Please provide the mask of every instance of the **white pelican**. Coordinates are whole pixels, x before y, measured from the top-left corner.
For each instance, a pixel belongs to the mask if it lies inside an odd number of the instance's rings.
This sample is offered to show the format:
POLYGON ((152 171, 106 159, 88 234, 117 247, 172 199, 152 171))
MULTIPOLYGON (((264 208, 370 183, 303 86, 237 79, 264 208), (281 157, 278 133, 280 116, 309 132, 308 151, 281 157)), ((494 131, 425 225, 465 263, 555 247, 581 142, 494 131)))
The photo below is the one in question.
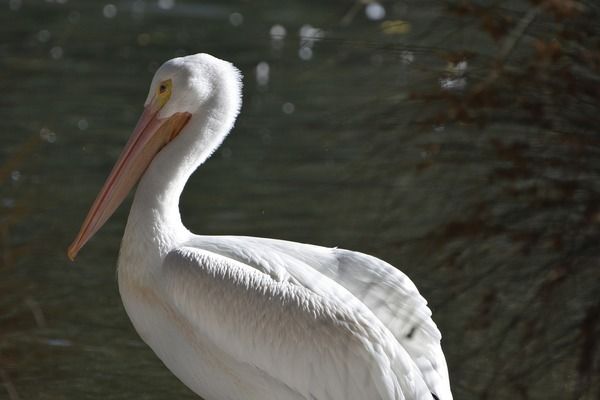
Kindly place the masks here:
POLYGON ((409 278, 394 267, 374 257, 352 251, 263 238, 194 235, 182 224, 178 207, 180 195, 189 176, 218 147, 233 126, 241 104, 241 75, 233 65, 206 54, 198 54, 169 60, 158 69, 152 81, 142 117, 67 252, 71 260, 107 220, 139 179, 118 258, 118 283, 124 306, 137 332, 167 366, 188 387, 206 400, 333 400, 452 399, 446 363, 440 344, 440 335, 425 301, 409 278))

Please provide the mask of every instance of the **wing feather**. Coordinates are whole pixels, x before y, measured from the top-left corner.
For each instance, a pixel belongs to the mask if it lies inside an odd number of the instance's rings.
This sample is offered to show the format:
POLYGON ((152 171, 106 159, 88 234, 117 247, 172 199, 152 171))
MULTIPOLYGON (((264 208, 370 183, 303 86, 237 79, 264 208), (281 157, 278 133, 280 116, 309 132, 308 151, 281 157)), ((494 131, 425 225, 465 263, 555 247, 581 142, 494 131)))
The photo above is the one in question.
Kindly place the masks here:
POLYGON ((441 335, 431 316, 426 300, 422 297, 413 282, 403 273, 391 265, 375 257, 361 253, 337 248, 329 248, 280 240, 249 237, 227 236, 196 236, 192 244, 199 247, 246 264, 268 275, 274 280, 285 281, 299 285, 327 297, 327 289, 333 281, 347 290, 347 296, 358 299, 377 317, 409 354, 420 370, 430 390, 441 400, 452 400, 446 361, 441 346, 441 335))
POLYGON ((430 399, 429 391, 412 359, 389 331, 369 309, 342 287, 325 277, 315 291, 288 280, 278 280, 266 271, 273 271, 272 266, 259 269, 229 257, 194 247, 181 247, 168 254, 163 265, 161 281, 164 286, 164 296, 169 299, 173 308, 216 346, 230 354, 233 358, 260 370, 307 399, 389 400, 396 399, 430 399))

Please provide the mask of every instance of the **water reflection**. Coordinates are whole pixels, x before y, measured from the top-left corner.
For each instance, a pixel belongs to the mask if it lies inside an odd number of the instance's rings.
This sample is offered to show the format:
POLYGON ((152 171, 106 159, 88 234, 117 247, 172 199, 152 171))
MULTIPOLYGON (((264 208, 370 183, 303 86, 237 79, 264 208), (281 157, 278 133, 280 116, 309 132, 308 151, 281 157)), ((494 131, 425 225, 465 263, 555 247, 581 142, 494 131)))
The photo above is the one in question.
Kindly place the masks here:
POLYGON ((231 25, 235 27, 239 26, 243 23, 244 19, 244 18, 242 14, 238 12, 234 12, 229 15, 229 21, 231 25))
POLYGON ((106 4, 104 7, 102 12, 105 18, 114 18, 117 14, 117 7, 113 4, 106 4))
MULTIPOLYGON (((486 227, 487 220, 526 201, 504 196, 531 186, 534 193, 557 194, 539 183, 566 180, 559 172, 521 182, 523 151, 542 155, 537 165, 543 165, 553 154, 542 145, 556 138, 519 146, 521 126, 474 134, 462 125, 459 130, 443 117, 471 116, 453 102, 428 120, 417 95, 443 89, 447 99, 470 90, 484 58, 447 57, 448 52, 476 42, 437 8, 409 2, 357 2, 347 9, 339 4, 292 2, 261 7, 243 2, 148 1, 140 0, 107 3, 8 0, 0 17, 5 33, 0 60, 5 95, 0 110, 0 313, 0 398, 43 399, 196 398, 163 367, 132 330, 118 298, 114 273, 117 251, 128 209, 124 206, 90 244, 75 266, 66 262, 65 249, 131 129, 142 106, 149 79, 161 62, 174 56, 203 51, 234 62, 245 73, 244 106, 235 130, 218 152, 190 181, 182 200, 182 214, 188 226, 197 233, 255 235, 357 249, 389 260, 409 274, 429 300, 442 331, 456 398, 479 398, 485 384, 510 380, 512 371, 503 369, 497 349, 525 365, 535 357, 521 355, 522 345, 494 323, 508 321, 509 311, 526 308, 530 289, 568 280, 562 269, 539 270, 561 240, 520 231, 499 233, 500 226, 486 227), (542 249, 526 254, 510 240, 538 240, 542 249), (518 142, 512 146, 490 140, 491 136, 518 142), (516 183, 503 188, 496 182, 507 177, 516 183), (475 213, 475 223, 468 224, 459 218, 475 213), (464 238, 464 242, 447 242, 448 238, 464 238), (462 362, 468 349, 471 363, 462 362), (489 372, 494 365, 501 373, 489 372)), ((562 303, 549 295, 554 314, 564 316, 565 305, 584 311, 587 286, 562 291, 562 303)), ((548 230, 574 219, 567 209, 559 206, 535 222, 548 230)), ((559 191, 575 202, 587 191, 565 184, 559 191)), ((541 373, 538 380, 559 395, 569 391, 541 373)), ((584 229, 596 227, 597 209, 580 207, 591 222, 584 229)), ((566 151, 552 160, 559 169, 570 160, 566 151)), ((524 331, 537 332, 548 327, 536 319, 524 331)), ((515 226, 526 220, 527 212, 509 214, 515 226)), ((595 187, 587 174, 573 174, 589 188, 595 187)), ((576 364, 576 358, 560 353, 566 363, 576 364)), ((471 99, 471 104, 487 104, 484 97, 471 99)), ((544 316, 549 310, 538 305, 536 313, 544 316)), ((499 398, 511 398, 508 388, 499 398)), ((591 272, 583 281, 594 282, 591 272)))
POLYGON ((386 12, 384 6, 377 2, 373 1, 374 2, 369 2, 365 7, 365 13, 368 19, 373 20, 381 20, 385 18, 386 12))
POLYGON ((305 24, 300 27, 299 32, 299 36, 300 38, 298 54, 299 58, 303 60, 310 60, 313 56, 313 50, 315 43, 321 40, 325 36, 324 32, 320 29, 316 28, 309 24, 305 24))
POLYGON ((263 61, 261 61, 256 67, 255 73, 256 79, 256 81, 259 86, 264 86, 268 85, 270 73, 270 68, 268 63, 263 61))

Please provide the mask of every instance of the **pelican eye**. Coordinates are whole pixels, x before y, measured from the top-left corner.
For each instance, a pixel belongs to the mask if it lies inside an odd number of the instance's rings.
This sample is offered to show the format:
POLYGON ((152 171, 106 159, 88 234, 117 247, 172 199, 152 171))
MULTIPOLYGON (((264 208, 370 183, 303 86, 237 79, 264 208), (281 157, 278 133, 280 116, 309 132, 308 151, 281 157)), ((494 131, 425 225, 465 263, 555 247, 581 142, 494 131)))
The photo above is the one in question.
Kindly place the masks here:
POLYGON ((169 80, 162 81, 158 87, 157 90, 157 95, 165 97, 169 97, 172 89, 172 83, 171 79, 167 79, 169 80))
POLYGON ((172 83, 171 79, 167 79, 169 80, 162 81, 156 90, 156 96, 158 103, 161 107, 165 105, 169 100, 171 96, 172 88, 172 83))

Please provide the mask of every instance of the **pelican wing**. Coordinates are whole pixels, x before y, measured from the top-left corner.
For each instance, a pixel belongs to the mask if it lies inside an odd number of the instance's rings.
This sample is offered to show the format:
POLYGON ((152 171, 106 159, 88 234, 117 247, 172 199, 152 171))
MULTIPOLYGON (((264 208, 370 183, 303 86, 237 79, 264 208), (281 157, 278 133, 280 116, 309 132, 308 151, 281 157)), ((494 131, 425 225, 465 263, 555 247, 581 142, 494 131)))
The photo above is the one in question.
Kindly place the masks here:
POLYGON ((431 400, 431 395, 417 367, 409 355, 390 332, 370 310, 347 290, 313 269, 307 270, 300 279, 316 279, 321 281, 312 288, 301 285, 292 276, 295 271, 286 279, 278 279, 273 272, 273 266, 252 265, 212 251, 194 246, 177 248, 166 256, 161 272, 164 295, 175 310, 193 326, 196 332, 238 362, 262 373, 278 386, 287 388, 292 394, 284 398, 305 399, 390 400, 394 399, 431 400))
POLYGON ((362 253, 334 248, 329 248, 288 241, 250 237, 228 236, 196 236, 193 241, 193 245, 253 267, 277 281, 287 281, 308 289, 325 297, 329 295, 332 286, 341 286, 349 296, 357 300, 369 309, 393 335, 410 356, 419 369, 431 392, 441 400, 452 400, 446 361, 440 345, 441 335, 431 316, 426 300, 421 296, 413 282, 403 273, 389 264, 377 258, 362 253))

